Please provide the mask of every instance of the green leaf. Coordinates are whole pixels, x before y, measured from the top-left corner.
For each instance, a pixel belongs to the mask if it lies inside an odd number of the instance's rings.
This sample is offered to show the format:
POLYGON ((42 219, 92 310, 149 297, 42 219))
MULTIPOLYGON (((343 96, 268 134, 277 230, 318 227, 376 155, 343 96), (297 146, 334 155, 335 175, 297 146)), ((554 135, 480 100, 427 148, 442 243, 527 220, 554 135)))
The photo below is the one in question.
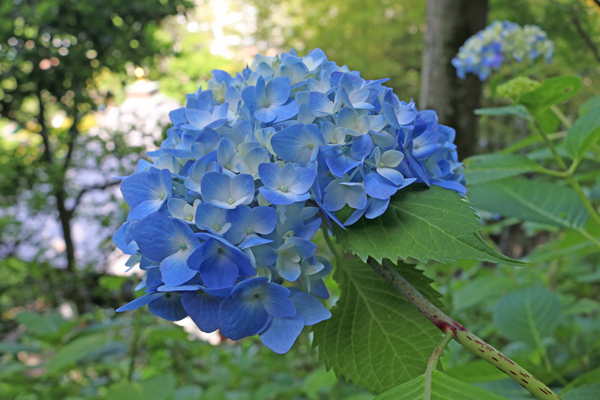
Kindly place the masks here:
POLYGON ((552 335, 558 325, 561 314, 561 302, 556 294, 544 288, 538 287, 530 287, 509 294, 500 300, 494 312, 493 320, 501 334, 513 341, 525 342, 535 348, 541 347, 541 340, 552 335))
POLYGON ((103 398, 107 400, 129 400, 133 399, 156 400, 166 400, 172 398, 175 393, 175 377, 171 374, 167 374, 154 377, 144 381, 113 385, 109 389, 107 393, 103 398))
MULTIPOLYGON (((481 229, 481 224, 473 208, 460 196, 454 192, 434 185, 430 189, 423 186, 410 186, 392 197, 388 209, 382 216, 371 220, 363 218, 345 230, 334 226, 336 236, 346 251, 350 251, 365 261, 370 256, 379 262, 386 257, 394 262, 399 258, 406 259, 410 257, 425 262, 431 259, 445 264, 448 260, 469 259, 516 265, 524 265, 494 251, 476 232, 481 229)), ((340 214, 341 221, 349 215, 348 210, 340 214)))
POLYGON ((446 370, 445 373, 449 376, 460 381, 471 383, 487 382, 505 379, 507 376, 501 371, 484 360, 481 359, 446 370))
POLYGON ((480 388, 465 383, 457 380, 446 375, 441 372, 435 370, 431 372, 430 380, 426 375, 422 375, 408 382, 377 396, 375 400, 480 400, 484 399, 489 400, 506 400, 506 398, 497 395, 480 388))
POLYGON ((98 334, 96 335, 92 335, 80 337, 67 344, 66 346, 60 349, 48 363, 47 368, 47 373, 49 374, 57 371, 64 367, 81 360, 93 352, 101 348, 108 340, 105 334, 98 334))
POLYGON ((597 108, 600 109, 600 96, 596 96, 584 102, 579 108, 579 115, 582 116, 597 108))
POLYGON ((453 304, 453 311, 457 312, 477 305, 480 305, 486 301, 493 301, 515 286, 513 279, 505 276, 485 276, 475 279, 459 290, 455 292, 452 298, 453 304))
POLYGON ((16 354, 23 351, 24 352, 40 353, 42 350, 39 346, 27 345, 16 343, 0 342, 0 352, 5 352, 13 354, 16 354))
POLYGON ((573 390, 578 387, 585 385, 593 384, 599 382, 600 382, 600 368, 597 368, 589 371, 578 377, 567 385, 564 388, 561 392, 561 395, 573 390))
POLYGON ((302 388, 307 397, 312 400, 321 398, 320 394, 329 394, 337 382, 337 379, 333 371, 328 371, 322 366, 316 369, 306 376, 303 383, 302 388))
MULTIPOLYGON (((340 288, 340 297, 332 312, 332 318, 319 324, 314 327, 314 345, 319 347, 319 355, 328 368, 333 368, 338 376, 342 376, 358 385, 374 392, 381 392, 418 376, 424 372, 428 359, 435 348, 441 336, 439 330, 411 305, 373 270, 358 259, 353 259, 336 266, 334 277, 340 288)), ((400 263, 396 270, 431 301, 438 305, 441 295, 431 288, 431 281, 412 265, 400 263)))
POLYGON ((561 121, 560 120, 551 109, 547 108, 545 109, 539 110, 533 113, 534 116, 542 131, 548 134, 556 132, 560 126, 561 121))
POLYGON ((32 367, 30 367, 20 362, 6 362, 0 365, 0 378, 5 378, 10 376, 14 374, 18 374, 22 375, 26 371, 32 367))
POLYGON ((575 160, 581 160, 587 152, 596 142, 600 137, 600 108, 596 108, 593 112, 590 112, 579 118, 568 131, 565 141, 565 146, 568 156, 575 160))
POLYGON ((500 214, 506 217, 514 217, 530 221, 576 229, 581 229, 587 221, 589 216, 580 200, 572 189, 558 186, 551 183, 521 179, 506 179, 470 187, 468 194, 469 201, 478 209, 500 214))
POLYGON ((533 400, 533 397, 529 391, 528 391, 518 383, 510 378, 505 379, 487 382, 475 383, 472 384, 476 386, 494 393, 499 396, 503 396, 511 400, 533 400))
POLYGON ((549 108, 568 99, 577 93, 581 86, 581 78, 576 76, 561 76, 544 80, 539 88, 533 91, 526 93, 519 97, 518 102, 526 107, 533 115, 544 132, 549 133, 555 132, 560 125, 560 120, 549 108))
POLYGON ((468 185, 476 185, 526 173, 541 171, 542 167, 534 161, 522 155, 500 154, 490 154, 488 155, 481 155, 470 157, 464 160, 465 167, 465 178, 468 185))
POLYGON ((58 332, 61 326, 67 322, 57 315, 48 315, 46 316, 31 312, 24 312, 16 315, 16 320, 23 325, 33 334, 39 336, 46 336, 58 332))
POLYGON ((576 76, 560 76, 558 77, 550 78, 543 81, 541 86, 536 90, 526 93, 519 97, 518 102, 526 107, 533 113, 546 109, 553 105, 559 104, 575 95, 581 87, 581 78, 576 76))
POLYGON ((177 389, 174 395, 174 400, 197 400, 202 397, 203 389, 199 386, 186 386, 177 389))
POLYGON ((600 383, 593 384, 582 386, 569 391, 567 394, 561 395, 563 400, 598 400, 598 394, 600 391, 600 383))
POLYGON ((529 116, 525 107, 521 105, 517 104, 515 105, 478 109, 474 110, 476 115, 492 116, 507 116, 505 115, 520 117, 528 120, 529 116))

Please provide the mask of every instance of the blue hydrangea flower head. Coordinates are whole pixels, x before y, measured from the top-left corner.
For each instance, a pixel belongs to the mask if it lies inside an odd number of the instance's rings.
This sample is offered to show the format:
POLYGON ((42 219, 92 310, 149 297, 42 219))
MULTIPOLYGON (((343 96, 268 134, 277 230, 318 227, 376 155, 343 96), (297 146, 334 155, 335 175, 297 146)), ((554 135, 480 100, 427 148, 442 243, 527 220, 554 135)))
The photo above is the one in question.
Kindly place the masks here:
POLYGON ((465 79, 467 73, 474 73, 483 81, 487 79, 493 70, 499 69, 504 61, 513 59, 519 63, 526 59, 531 62, 542 55, 547 63, 551 62, 554 52, 553 42, 547 38, 547 34, 539 27, 535 25, 526 25, 522 27, 514 22, 506 21, 494 21, 483 30, 469 38, 460 49, 458 55, 452 59, 452 65, 456 68, 458 78, 465 79))
POLYGON ((115 245, 130 257, 127 267, 139 266, 146 274, 138 288, 146 294, 117 310, 122 312, 147 305, 154 315, 173 321, 189 316, 203 332, 219 331, 232 341, 257 334, 263 344, 278 353, 287 353, 305 326, 316 324, 332 316, 320 300, 330 297, 323 279, 333 270, 328 260, 318 254, 313 238, 323 221, 345 228, 362 218, 375 219, 387 210, 392 196, 415 182, 441 186, 464 194, 462 168, 456 153, 453 129, 439 125, 434 111, 418 111, 414 103, 400 100, 381 80, 366 80, 357 73, 328 60, 323 50, 315 49, 303 58, 293 51, 272 57, 257 55, 253 63, 235 76, 215 69, 206 89, 188 95, 186 105, 169 113, 172 124, 159 150, 146 153, 151 160, 140 162, 138 171, 122 181, 121 190, 130 210, 127 220, 114 236, 115 245), (344 221, 338 220, 340 210, 349 208, 352 214, 344 221))

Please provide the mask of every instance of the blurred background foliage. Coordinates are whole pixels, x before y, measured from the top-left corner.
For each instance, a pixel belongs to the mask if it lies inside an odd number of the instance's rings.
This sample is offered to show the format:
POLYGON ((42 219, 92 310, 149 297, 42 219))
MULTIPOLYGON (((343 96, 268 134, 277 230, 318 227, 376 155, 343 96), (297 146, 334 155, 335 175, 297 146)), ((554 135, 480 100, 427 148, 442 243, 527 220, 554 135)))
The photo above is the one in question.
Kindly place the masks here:
MULTIPOLYGON (((280 357, 252 340, 232 343, 215 336, 200 341, 198 332, 157 319, 145 311, 116 315, 114 309, 133 298, 139 278, 131 273, 124 275, 125 265, 109 238, 125 218, 122 199, 110 176, 131 174, 138 159, 160 142, 168 111, 209 79, 212 68, 237 72, 258 52, 274 55, 279 49, 295 48, 302 53, 319 46, 334 60, 362 73, 366 79, 391 78, 388 83, 402 99, 419 99, 424 38, 426 2, 417 0, 213 0, 181 1, 152 0, 6 0, 0 7, 0 399, 214 399, 218 400, 301 399, 371 400, 373 395, 337 379, 333 372, 326 372, 310 342, 310 334, 303 334, 290 353, 280 357)), ((468 261, 445 265, 422 266, 444 296, 449 314, 555 386, 575 387, 600 381, 600 275, 597 256, 577 235, 509 219, 486 226, 486 237, 508 255, 529 259, 535 266, 526 268, 500 267, 468 261), (535 318, 522 321, 504 318, 513 298, 531 301, 558 317, 552 325, 535 318), (517 337, 506 326, 524 325, 517 337)), ((600 6, 592 0, 490 0, 488 20, 506 19, 522 24, 538 24, 555 43, 556 53, 552 65, 511 65, 484 84, 483 106, 509 104, 495 94, 495 87, 516 73, 526 71, 536 79, 570 74, 582 77, 583 89, 563 109, 570 119, 584 101, 600 93, 600 6)), ((522 388, 456 346, 443 359, 443 366, 450 376, 484 387, 514 400, 530 398, 522 388)), ((481 120, 477 151, 488 154, 527 136, 527 126, 511 117, 481 120)), ((337 297, 335 283, 330 279, 331 306, 337 297)), ((595 188, 588 195, 600 197, 595 188)))

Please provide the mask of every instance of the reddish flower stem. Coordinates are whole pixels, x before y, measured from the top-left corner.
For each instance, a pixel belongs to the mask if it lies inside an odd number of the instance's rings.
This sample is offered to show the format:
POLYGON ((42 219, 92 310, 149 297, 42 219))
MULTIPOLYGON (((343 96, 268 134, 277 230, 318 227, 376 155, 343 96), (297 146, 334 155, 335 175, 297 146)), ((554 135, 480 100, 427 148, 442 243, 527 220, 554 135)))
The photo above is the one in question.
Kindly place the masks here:
POLYGON ((460 324, 445 314, 428 300, 394 269, 385 263, 380 264, 370 257, 367 264, 385 279, 390 285, 445 334, 452 334, 453 339, 489 363, 493 365, 530 392, 536 398, 540 400, 563 400, 538 379, 515 362, 472 333, 460 324))

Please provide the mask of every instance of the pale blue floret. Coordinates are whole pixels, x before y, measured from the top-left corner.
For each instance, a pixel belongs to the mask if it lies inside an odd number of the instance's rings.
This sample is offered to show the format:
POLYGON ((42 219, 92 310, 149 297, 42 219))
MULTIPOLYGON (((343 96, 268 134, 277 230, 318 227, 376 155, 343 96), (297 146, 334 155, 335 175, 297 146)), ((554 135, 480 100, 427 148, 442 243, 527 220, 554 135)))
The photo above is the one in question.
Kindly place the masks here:
POLYGON ((203 201, 212 204, 217 207, 225 209, 233 209, 242 204, 248 205, 253 201, 255 189, 254 188, 254 178, 250 175, 244 174, 236 175, 232 178, 227 174, 215 172, 207 172, 202 178, 201 184, 203 201))
POLYGON ((200 202, 199 198, 195 200, 191 206, 185 199, 179 198, 171 198, 168 202, 168 208, 169 212, 173 217, 181 220, 189 224, 195 224, 196 211, 200 202))
POLYGON ((271 80, 265 85, 265 81, 262 75, 258 79, 255 86, 246 87, 242 92, 241 96, 250 111, 256 119, 262 122, 279 122, 287 120, 295 116, 299 110, 297 103, 290 97, 291 91, 291 79, 287 76, 275 78, 271 80))
POLYGON ((216 235, 221 236, 228 232, 232 225, 231 223, 227 221, 227 210, 217 207, 209 203, 201 203, 197 208, 195 216, 195 223, 198 228, 202 230, 206 230, 216 235))
POLYGON ((296 167, 292 164, 287 164, 282 168, 275 164, 264 163, 259 166, 259 175, 264 186, 259 189, 260 193, 264 196, 266 200, 273 204, 280 205, 289 205, 297 202, 306 200, 310 198, 308 191, 314 182, 316 173, 308 168, 296 167))
POLYGON ((138 172, 124 179, 121 184, 121 191, 126 201, 131 208, 128 218, 130 220, 134 220, 142 218, 161 209, 164 203, 171 197, 172 193, 171 175, 170 171, 165 169, 159 170, 155 168, 151 168, 148 172, 138 172))
POLYGON ((320 147, 325 145, 325 141, 321 132, 317 126, 313 124, 307 125, 299 124, 295 124, 276 133, 271 139, 271 145, 273 149, 283 160, 295 162, 302 166, 306 166, 308 162, 315 161, 320 147))
POLYGON ((188 225, 179 220, 170 218, 164 213, 153 213, 136 223, 133 229, 134 238, 144 256, 151 261, 160 263, 161 278, 166 285, 177 286, 191 279, 197 273, 187 267, 187 260, 192 253, 199 245, 199 240, 195 237, 193 232, 188 225))

